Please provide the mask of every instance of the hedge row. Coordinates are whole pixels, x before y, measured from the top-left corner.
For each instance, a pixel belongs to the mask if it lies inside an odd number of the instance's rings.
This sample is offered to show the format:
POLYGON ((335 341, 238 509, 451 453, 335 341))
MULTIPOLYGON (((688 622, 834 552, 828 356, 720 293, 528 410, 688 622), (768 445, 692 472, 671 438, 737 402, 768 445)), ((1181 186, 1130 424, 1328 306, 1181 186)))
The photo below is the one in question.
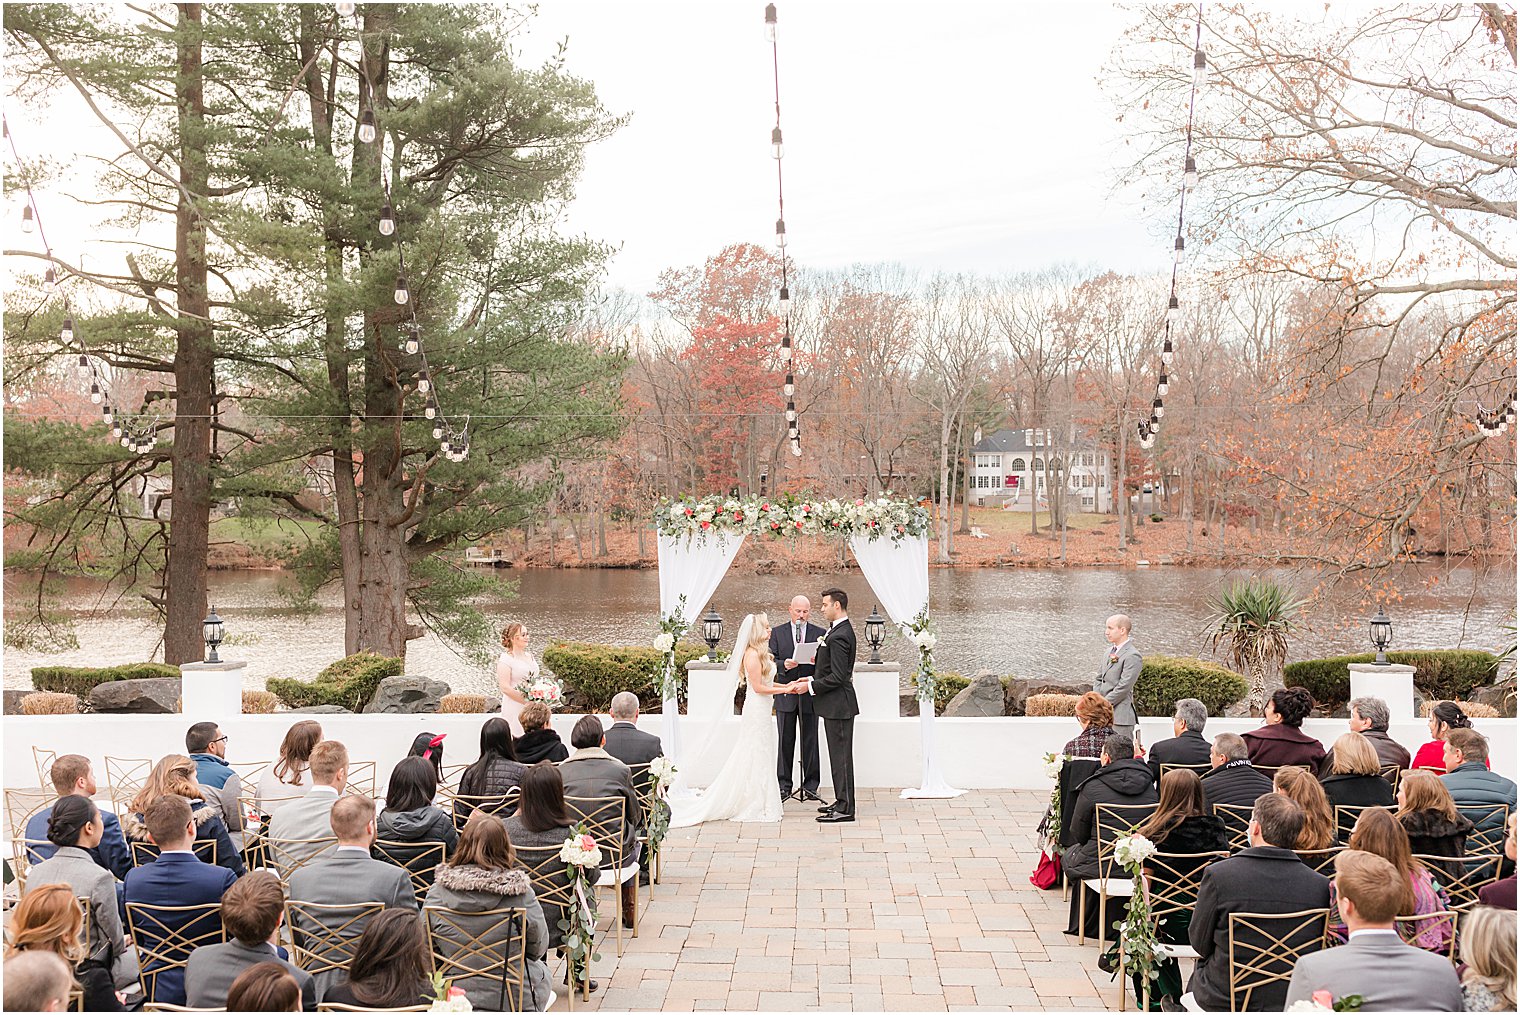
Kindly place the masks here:
POLYGON ((1204 704, 1210 715, 1217 716, 1247 696, 1249 688, 1244 677, 1221 665, 1190 657, 1153 656, 1143 656, 1141 673, 1134 688, 1134 700, 1137 713, 1143 716, 1170 716, 1174 714, 1175 702, 1183 698, 1196 698, 1204 704))
MULTIPOLYGON (((561 681, 566 693, 566 706, 569 710, 607 712, 613 695, 629 690, 639 696, 642 705, 652 707, 659 701, 655 681, 664 656, 653 647, 600 645, 592 643, 557 642, 544 649, 542 664, 561 681)), ((676 646, 676 665, 684 669, 686 663, 707 654, 706 646, 687 641, 676 646)))
POLYGON ((71 694, 87 699, 94 687, 100 684, 133 679, 178 678, 181 670, 176 666, 147 662, 104 667, 82 667, 50 666, 34 667, 31 672, 34 689, 71 694))
POLYGON ((321 705, 337 705, 358 713, 372 699, 381 681, 387 677, 399 675, 404 671, 401 658, 385 657, 373 652, 361 652, 341 659, 330 665, 309 682, 291 678, 269 678, 266 685, 289 709, 321 705))
MULTIPOLYGON (((1428 697, 1447 700, 1466 699, 1473 689, 1492 683, 1496 679, 1500 663, 1499 657, 1486 651, 1455 650, 1416 650, 1387 653, 1390 662, 1415 667, 1414 683, 1428 697)), ((1284 670, 1284 681, 1287 686, 1301 686, 1309 690, 1322 710, 1334 710, 1346 704, 1350 696, 1349 663, 1371 663, 1375 657, 1370 653, 1289 663, 1284 670)))

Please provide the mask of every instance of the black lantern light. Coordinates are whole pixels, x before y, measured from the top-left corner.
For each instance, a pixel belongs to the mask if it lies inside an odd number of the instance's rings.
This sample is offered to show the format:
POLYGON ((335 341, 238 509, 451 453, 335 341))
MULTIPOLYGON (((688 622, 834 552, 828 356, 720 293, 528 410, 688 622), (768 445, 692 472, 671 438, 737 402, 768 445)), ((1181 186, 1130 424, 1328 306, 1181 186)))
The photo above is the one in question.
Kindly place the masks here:
POLYGON ((702 619, 703 631, 703 637, 709 648, 708 660, 715 662, 717 658, 717 647, 722 637, 723 621, 714 609, 710 609, 702 619))
POLYGON ((1377 653, 1373 665, 1385 666, 1390 664, 1385 651, 1392 641, 1392 626, 1391 621, 1380 605, 1376 614, 1369 622, 1370 639, 1377 653))
POLYGON ((885 619, 878 612, 877 605, 873 603, 873 610, 865 622, 867 643, 871 649, 871 656, 867 665, 881 665, 880 649, 885 639, 885 619))
POLYGON ((217 651, 224 638, 224 625, 222 620, 217 614, 213 605, 210 612, 203 622, 203 636, 209 652, 205 660, 208 663, 221 663, 217 651))

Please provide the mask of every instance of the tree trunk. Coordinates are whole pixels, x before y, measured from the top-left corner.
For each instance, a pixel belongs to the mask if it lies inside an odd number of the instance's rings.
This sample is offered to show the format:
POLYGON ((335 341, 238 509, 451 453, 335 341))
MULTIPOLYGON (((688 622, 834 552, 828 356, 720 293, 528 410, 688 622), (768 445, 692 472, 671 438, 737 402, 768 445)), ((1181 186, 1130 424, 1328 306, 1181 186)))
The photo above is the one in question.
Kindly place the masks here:
POLYGON ((1250 687, 1249 701, 1252 717, 1259 717, 1264 715, 1264 709, 1267 697, 1266 692, 1266 672, 1262 662, 1254 661, 1248 664, 1250 687))
POLYGON ((1118 507, 1119 519, 1119 552, 1126 553, 1129 539, 1128 522, 1128 500, 1125 482, 1125 465, 1127 450, 1127 430, 1123 417, 1122 405, 1118 414, 1118 451, 1115 463, 1115 470, 1113 493, 1118 507))
POLYGON ((948 500, 950 480, 949 461, 949 448, 951 436, 951 416, 947 413, 942 417, 940 447, 940 477, 938 533, 939 535, 936 559, 937 563, 950 563, 951 533, 951 520, 948 500))
MULTIPOLYGON (((958 534, 970 534, 969 500, 970 496, 969 488, 960 486, 959 481, 956 485, 961 499, 961 514, 958 534)), ((964 429, 964 421, 957 423, 955 446, 957 450, 957 459, 965 438, 964 429)), ((968 451, 968 468, 962 472, 961 481, 969 483, 974 472, 974 468, 969 466, 974 461, 968 451)))
POLYGON ((206 570, 211 502, 210 445, 214 355, 207 270, 206 227, 194 202, 206 198, 209 175, 204 118, 201 4, 178 4, 176 97, 181 188, 176 211, 176 274, 178 315, 176 321, 174 442, 172 452, 171 519, 165 587, 166 605, 165 662, 171 664, 200 661, 205 651, 201 623, 207 608, 206 570))

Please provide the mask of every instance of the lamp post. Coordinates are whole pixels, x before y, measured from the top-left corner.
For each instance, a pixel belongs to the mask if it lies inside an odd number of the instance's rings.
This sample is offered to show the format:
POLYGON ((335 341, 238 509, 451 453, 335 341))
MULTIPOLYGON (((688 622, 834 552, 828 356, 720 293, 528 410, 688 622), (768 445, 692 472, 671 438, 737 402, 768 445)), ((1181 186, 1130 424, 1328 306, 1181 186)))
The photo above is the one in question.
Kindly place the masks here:
POLYGON ((710 608, 706 615, 702 617, 703 637, 709 648, 708 659, 711 663, 717 660, 717 646, 721 640, 723 624, 721 616, 716 613, 715 609, 710 608))
POLYGON ((217 614, 213 605, 209 614, 203 622, 203 638, 209 650, 205 662, 210 663, 221 663, 217 651, 224 638, 224 625, 222 620, 217 614))
POLYGON ((1391 621, 1380 604, 1376 615, 1369 622, 1369 630, 1371 642, 1376 650, 1376 656, 1373 664, 1380 666, 1391 665, 1385 651, 1392 641, 1392 626, 1391 621))
POLYGON ((867 665, 881 665, 880 649, 884 641, 885 633, 885 619, 878 612, 877 605, 873 603, 873 610, 865 622, 867 642, 871 650, 871 656, 867 665))

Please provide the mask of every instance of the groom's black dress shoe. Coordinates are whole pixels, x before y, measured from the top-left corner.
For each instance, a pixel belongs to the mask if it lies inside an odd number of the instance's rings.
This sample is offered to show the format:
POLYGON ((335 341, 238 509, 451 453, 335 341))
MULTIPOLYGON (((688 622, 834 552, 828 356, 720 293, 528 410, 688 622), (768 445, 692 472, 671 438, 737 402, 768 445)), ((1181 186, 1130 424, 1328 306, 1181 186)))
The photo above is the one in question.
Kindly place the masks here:
POLYGON ((833 811, 819 815, 815 820, 819 823, 831 823, 854 822, 856 817, 852 814, 833 811))
POLYGON ((817 811, 821 814, 835 813, 836 809, 835 805, 831 803, 817 808, 817 811))

